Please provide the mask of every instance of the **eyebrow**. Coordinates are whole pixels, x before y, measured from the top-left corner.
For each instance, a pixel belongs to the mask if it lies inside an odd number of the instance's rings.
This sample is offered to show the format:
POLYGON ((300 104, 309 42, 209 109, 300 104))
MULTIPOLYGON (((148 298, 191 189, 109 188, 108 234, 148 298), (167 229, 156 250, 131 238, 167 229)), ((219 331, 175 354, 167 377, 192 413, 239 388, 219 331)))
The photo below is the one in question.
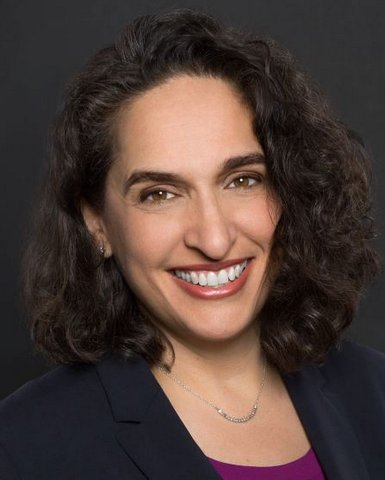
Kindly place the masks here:
MULTIPOLYGON (((187 183, 185 179, 178 174, 163 171, 145 170, 135 170, 128 178, 124 180, 123 187, 123 195, 126 196, 129 190, 133 185, 149 181, 164 183, 169 183, 186 187, 187 183)), ((219 176, 223 176, 235 169, 240 167, 249 166, 255 164, 265 164, 265 158, 263 154, 259 152, 255 152, 247 154, 228 158, 223 161, 220 167, 219 176)))

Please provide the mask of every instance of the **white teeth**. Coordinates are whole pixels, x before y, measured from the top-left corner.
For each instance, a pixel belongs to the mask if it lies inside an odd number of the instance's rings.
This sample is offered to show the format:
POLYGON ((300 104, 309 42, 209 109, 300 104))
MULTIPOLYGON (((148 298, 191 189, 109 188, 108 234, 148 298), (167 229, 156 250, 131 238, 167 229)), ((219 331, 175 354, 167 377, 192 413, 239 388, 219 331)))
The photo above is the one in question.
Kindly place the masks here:
POLYGON ((191 282, 196 285, 197 284, 199 283, 199 277, 196 273, 192 271, 191 274, 191 282))
POLYGON ((218 283, 221 284, 225 284, 229 281, 228 274, 226 271, 227 270, 221 269, 218 275, 218 283))
POLYGON ((241 272, 241 267, 238 265, 236 265, 235 268, 235 276, 238 278, 241 272))
POLYGON ((238 264, 227 269, 222 269, 218 272, 210 271, 206 274, 202 272, 199 273, 194 271, 184 271, 176 270, 175 273, 177 277, 182 279, 187 282, 202 286, 217 287, 221 285, 224 285, 238 278, 246 267, 248 263, 246 259, 242 264, 238 264))
POLYGON ((218 279, 217 275, 213 272, 209 272, 207 275, 207 285, 210 286, 214 287, 218 286, 218 279))
POLYGON ((231 267, 230 268, 228 272, 228 279, 231 281, 235 280, 235 270, 233 266, 231 267))

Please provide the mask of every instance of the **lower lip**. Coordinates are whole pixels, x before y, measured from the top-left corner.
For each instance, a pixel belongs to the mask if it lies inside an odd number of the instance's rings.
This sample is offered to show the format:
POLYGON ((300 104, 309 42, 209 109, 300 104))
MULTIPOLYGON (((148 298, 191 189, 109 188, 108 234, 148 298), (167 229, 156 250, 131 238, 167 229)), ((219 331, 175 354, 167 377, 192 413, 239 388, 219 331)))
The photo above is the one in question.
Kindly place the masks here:
POLYGON ((246 267, 238 278, 224 285, 216 287, 205 287, 187 282, 177 277, 171 273, 174 280, 177 284, 179 286, 190 295, 197 298, 210 299, 219 299, 227 297, 235 294, 242 288, 245 283, 247 279, 249 274, 252 261, 250 258, 246 267))

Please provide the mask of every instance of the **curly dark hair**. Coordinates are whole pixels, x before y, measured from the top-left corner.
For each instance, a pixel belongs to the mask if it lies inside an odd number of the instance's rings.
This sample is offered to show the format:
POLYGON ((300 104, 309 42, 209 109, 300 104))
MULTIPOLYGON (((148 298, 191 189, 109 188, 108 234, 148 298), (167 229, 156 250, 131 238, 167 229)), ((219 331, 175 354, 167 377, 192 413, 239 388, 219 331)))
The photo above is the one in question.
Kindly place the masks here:
POLYGON ((370 213, 370 167, 367 154, 359 137, 336 118, 318 90, 300 69, 288 51, 272 40, 226 26, 204 13, 189 9, 177 9, 164 14, 141 16, 128 25, 115 44, 100 50, 68 87, 61 110, 51 130, 50 162, 33 223, 35 227, 25 256, 23 282, 27 312, 31 319, 31 332, 37 351, 45 354, 52 363, 97 362, 105 352, 139 353, 152 365, 159 363, 167 341, 144 306, 132 292, 123 277, 113 256, 101 262, 95 243, 84 222, 80 206, 83 198, 99 212, 103 209, 106 176, 114 159, 114 125, 119 109, 135 97, 179 74, 207 76, 226 80, 236 87, 254 113, 254 129, 264 151, 270 183, 282 206, 282 213, 275 234, 274 251, 282 251, 279 270, 259 316, 261 346, 269 361, 283 372, 295 371, 306 363, 322 363, 328 350, 339 343, 346 328, 351 322, 361 295, 380 268, 378 258, 371 244, 375 234, 370 213))

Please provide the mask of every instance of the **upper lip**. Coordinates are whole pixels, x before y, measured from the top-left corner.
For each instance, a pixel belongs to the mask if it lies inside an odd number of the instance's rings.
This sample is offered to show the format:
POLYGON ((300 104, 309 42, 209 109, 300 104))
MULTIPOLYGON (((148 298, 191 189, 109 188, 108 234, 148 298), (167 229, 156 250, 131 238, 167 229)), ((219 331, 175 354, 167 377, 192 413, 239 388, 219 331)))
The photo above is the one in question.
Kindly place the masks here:
POLYGON ((240 264, 251 257, 242 257, 244 258, 235 259, 221 262, 201 264, 185 265, 176 267, 172 269, 173 271, 177 270, 188 271, 205 271, 203 270, 217 271, 221 270, 236 264, 240 264))

